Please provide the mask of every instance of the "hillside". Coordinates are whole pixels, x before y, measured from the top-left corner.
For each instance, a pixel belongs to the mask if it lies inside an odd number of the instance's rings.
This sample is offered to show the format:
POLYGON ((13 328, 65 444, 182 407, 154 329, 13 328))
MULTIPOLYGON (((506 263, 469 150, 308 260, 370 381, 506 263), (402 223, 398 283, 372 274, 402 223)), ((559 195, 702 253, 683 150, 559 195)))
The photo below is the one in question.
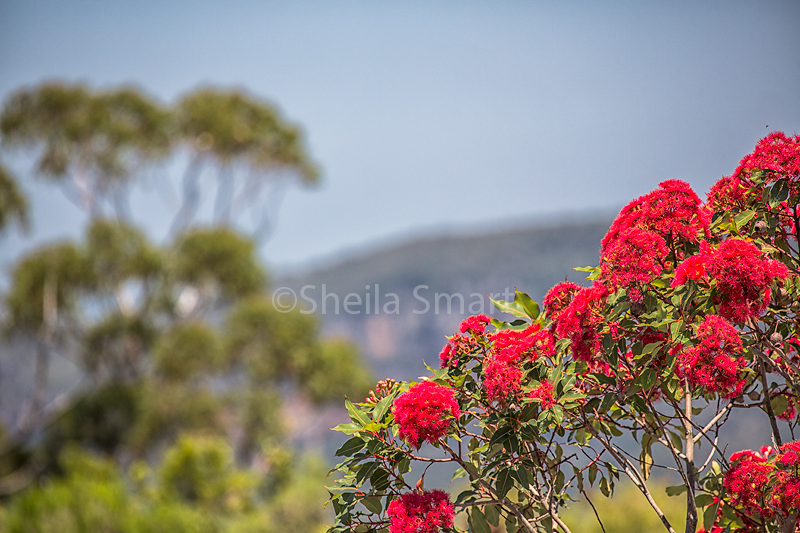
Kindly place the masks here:
POLYGON ((318 314, 322 311, 323 284, 326 295, 325 313, 320 316, 325 334, 349 336, 358 343, 379 376, 406 379, 419 376, 423 369, 421 359, 433 366, 438 365, 438 355, 446 336, 453 333, 463 317, 476 312, 499 315, 485 296, 492 294, 497 299, 519 287, 539 302, 550 286, 566 278, 580 282, 584 277, 572 267, 597 264, 600 241, 610 225, 610 218, 569 224, 541 225, 479 235, 438 236, 413 241, 345 260, 301 276, 276 280, 275 287, 291 287, 308 309, 316 303, 318 314), (349 313, 344 309, 344 299, 351 293, 350 300, 349 313), (379 308, 375 313, 376 284, 379 308), (304 302, 300 294, 304 286, 306 298, 304 302), (339 313, 335 312, 338 297, 339 313))

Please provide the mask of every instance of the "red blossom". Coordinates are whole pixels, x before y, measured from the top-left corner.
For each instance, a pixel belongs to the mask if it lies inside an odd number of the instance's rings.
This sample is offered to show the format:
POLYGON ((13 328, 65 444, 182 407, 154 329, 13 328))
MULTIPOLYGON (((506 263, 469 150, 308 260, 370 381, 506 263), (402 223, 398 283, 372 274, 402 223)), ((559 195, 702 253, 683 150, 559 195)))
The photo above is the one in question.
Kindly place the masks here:
POLYGON ((484 333, 487 325, 491 322, 491 318, 485 315, 482 314, 471 316, 462 321, 460 328, 461 334, 470 332, 478 334, 484 333))
POLYGON ((440 490, 424 491, 422 494, 412 492, 403 494, 389 504, 387 511, 390 521, 390 533, 437 533, 442 530, 452 528, 455 513, 453 504, 450 502, 448 494, 440 490))
POLYGON ((711 188, 707 195, 707 206, 715 211, 723 211, 735 209, 740 211, 746 209, 747 191, 747 186, 737 177, 730 176, 721 178, 711 188))
POLYGON ((706 272, 716 282, 718 294, 719 314, 735 322, 742 322, 751 317, 757 317, 766 309, 770 301, 770 293, 769 288, 775 278, 786 278, 789 274, 787 267, 778 261, 762 258, 762 253, 753 243, 740 239, 727 239, 715 250, 710 250, 705 263, 706 272))
POLYGON ((726 475, 723 484, 730 496, 734 505, 743 507, 746 512, 766 516, 772 516, 773 512, 763 505, 764 501, 764 490, 768 485, 773 467, 747 455, 740 458, 726 475))
POLYGON ((655 277, 661 273, 664 267, 664 260, 669 252, 663 237, 654 232, 632 227, 623 230, 603 248, 600 259, 601 277, 606 280, 615 288, 647 284, 655 277))
POLYGON ((781 132, 774 132, 759 141, 752 153, 744 157, 731 177, 748 179, 752 172, 760 170, 770 171, 767 177, 767 181, 774 181, 782 177, 800 177, 800 135, 788 136, 781 132))
POLYGON ((539 400, 541 409, 548 409, 553 406, 556 405, 557 401, 553 393, 554 391, 553 386, 548 380, 543 380, 540 385, 530 392, 528 396, 534 399, 539 400))
POLYGON ((659 184, 659 188, 634 200, 624 207, 613 223, 601 244, 604 253, 613 242, 620 238, 620 234, 631 227, 653 232, 663 237, 668 245, 680 238, 692 242, 698 242, 698 235, 707 235, 710 222, 710 213, 702 206, 702 202, 687 183, 679 180, 668 180, 659 184))
POLYGON ((740 376, 745 367, 745 360, 741 355, 743 348, 737 331, 727 320, 715 315, 708 315, 697 330, 700 343, 682 351, 678 356, 676 369, 678 376, 688 381, 692 387, 701 388, 705 394, 718 393, 730 399, 741 394, 746 379, 740 376))
POLYGON ((798 475, 798 466, 800 462, 800 441, 795 441, 781 446, 777 453, 770 447, 762 447, 761 454, 746 450, 732 454, 731 459, 734 465, 725 476, 723 484, 731 498, 731 504, 743 508, 745 512, 767 518, 771 518, 778 514, 787 516, 800 510, 800 475, 798 475))
POLYGON ((491 350, 493 357, 508 361, 534 360, 541 356, 550 356, 554 354, 554 340, 551 333, 547 330, 542 330, 539 323, 535 323, 522 330, 502 330, 495 333, 490 337, 493 343, 491 350))
POLYGON ((490 402, 497 402, 504 406, 512 396, 516 396, 520 389, 522 373, 520 368, 514 361, 510 361, 498 358, 490 358, 484 367, 484 373, 483 386, 486 391, 490 402))
POLYGON ((800 467, 800 441, 795 441, 783 445, 780 449, 780 453, 777 460, 784 466, 791 467, 800 467))
POLYGON ((429 381, 425 381, 411 386, 408 392, 400 396, 394 401, 393 412, 395 420, 399 426, 399 437, 413 446, 418 448, 426 441, 432 443, 443 437, 449 429, 454 418, 460 417, 460 411, 453 389, 429 381))
POLYGON ((448 339, 447 343, 442 350, 439 356, 441 368, 452 366, 457 366, 460 358, 464 356, 469 355, 477 351, 480 346, 479 342, 471 336, 456 334, 448 339))
POLYGON ((582 287, 572 282, 565 281, 557 284, 548 291, 543 300, 543 306, 548 317, 556 323, 564 313, 576 293, 582 289, 582 287))
POLYGON ((596 354, 602 350, 599 329, 603 322, 603 318, 600 312, 608 293, 607 289, 601 284, 596 282, 593 287, 583 288, 576 294, 558 322, 556 332, 562 338, 570 338, 572 342, 572 350, 575 358, 588 363, 593 361, 596 354))
POLYGON ((675 276, 671 286, 674 288, 683 285, 689 280, 698 281, 706 277, 705 265, 706 258, 702 253, 688 258, 678 265, 678 266, 675 270, 675 276))

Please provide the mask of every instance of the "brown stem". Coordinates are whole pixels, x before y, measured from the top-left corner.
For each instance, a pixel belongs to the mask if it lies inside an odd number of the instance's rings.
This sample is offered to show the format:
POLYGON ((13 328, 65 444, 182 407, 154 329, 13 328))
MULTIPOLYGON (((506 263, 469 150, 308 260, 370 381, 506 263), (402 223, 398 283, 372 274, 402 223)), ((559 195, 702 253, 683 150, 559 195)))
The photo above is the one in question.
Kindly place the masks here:
POLYGON ((782 446, 782 440, 774 411, 771 404, 771 397, 769 390, 766 374, 765 366, 763 360, 759 359, 760 375, 764 392, 764 406, 769 418, 774 440, 777 447, 782 446))
POLYGON ((685 454, 686 458, 687 488, 687 498, 686 533, 695 533, 697 527, 698 519, 697 510, 695 500, 695 478, 694 449, 695 441, 693 436, 692 419, 692 393, 688 380, 685 385, 685 410, 683 418, 685 433, 685 443, 686 447, 685 454))
POLYGON ((623 469, 626 474, 645 497, 660 519, 665 528, 671 533, 675 533, 675 531, 661 509, 656 503, 645 482, 642 478, 637 469, 609 442, 600 436, 599 432, 584 418, 584 426, 609 452, 623 469))

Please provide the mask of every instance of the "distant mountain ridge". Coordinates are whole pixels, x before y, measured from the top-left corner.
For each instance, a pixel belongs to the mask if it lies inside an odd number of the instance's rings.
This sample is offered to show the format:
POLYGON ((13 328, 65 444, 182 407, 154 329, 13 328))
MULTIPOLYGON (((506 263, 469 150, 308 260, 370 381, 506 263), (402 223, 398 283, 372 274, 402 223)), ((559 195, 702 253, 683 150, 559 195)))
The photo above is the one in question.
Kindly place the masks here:
POLYGON ((572 223, 541 224, 478 235, 453 235, 422 238, 356 257, 302 275, 275 280, 275 288, 292 288, 300 304, 319 313, 325 296, 326 312, 321 317, 324 333, 347 336, 357 342, 379 376, 406 379, 418 376, 424 370, 421 359, 434 367, 446 335, 452 335, 463 317, 478 311, 500 316, 484 296, 491 294, 497 299, 519 287, 539 302, 550 287, 566 278, 580 283, 585 277, 573 267, 597 264, 600 244, 612 220, 610 216, 572 223), (351 305, 345 310, 344 301, 348 294, 351 305), (375 303, 377 295, 379 307, 376 314, 375 303))

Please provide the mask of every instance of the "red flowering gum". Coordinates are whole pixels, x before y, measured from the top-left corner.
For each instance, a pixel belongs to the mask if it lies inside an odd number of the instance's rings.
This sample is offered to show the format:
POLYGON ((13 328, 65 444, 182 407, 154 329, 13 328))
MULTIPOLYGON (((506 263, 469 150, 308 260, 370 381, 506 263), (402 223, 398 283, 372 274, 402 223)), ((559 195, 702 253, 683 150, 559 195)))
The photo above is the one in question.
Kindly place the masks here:
POLYGON ((773 181, 783 177, 800 177, 800 135, 788 136, 781 132, 775 132, 760 140, 752 153, 744 157, 731 177, 748 179, 752 172, 760 170, 770 171, 766 181, 773 181))
POLYGON ((390 533, 437 533, 444 529, 453 528, 454 512, 454 507, 450 501, 448 494, 440 490, 426 491, 421 494, 415 493, 405 493, 390 503, 387 510, 390 521, 390 533))
POLYGON ((543 300, 543 306, 548 317, 555 322, 559 320, 570 303, 575 294, 583 288, 572 282, 565 281, 557 284, 548 291, 543 300))
POLYGON ((769 476, 774 467, 748 455, 741 458, 737 462, 726 475, 723 484, 731 498, 733 504, 744 508, 746 512, 766 516, 772 516, 772 511, 762 505, 765 496, 764 491, 770 480, 769 476))
POLYGON ((751 317, 756 317, 764 311, 770 302, 770 285, 775 278, 785 278, 790 274, 785 265, 777 261, 762 258, 761 252, 753 243, 739 239, 729 239, 722 242, 717 250, 713 251, 705 262, 706 272, 717 284, 719 311, 720 315, 736 322, 742 322, 751 317))
POLYGON ((572 339, 572 350, 575 358, 586 362, 592 362, 595 356, 602 348, 600 341, 599 329, 603 322, 603 318, 600 312, 608 292, 601 284, 597 283, 592 287, 583 288, 576 294, 558 322, 556 332, 560 337, 572 339))
POLYGON ((698 329, 699 344, 683 351, 679 354, 676 369, 678 376, 687 380, 692 387, 700 388, 706 393, 718 393, 730 399, 741 394, 745 381, 740 375, 745 367, 745 359, 741 355, 743 348, 737 330, 723 318, 715 315, 708 315, 698 329))
POLYGON ((448 339, 447 343, 444 347, 440 354, 440 365, 442 369, 449 366, 457 366, 459 359, 464 356, 471 354, 478 350, 480 346, 477 340, 471 336, 456 334, 448 339))
POLYGON ((674 288, 685 284, 689 280, 698 281, 702 279, 706 276, 705 265, 706 258, 702 253, 688 258, 678 265, 678 266, 675 270, 675 276, 671 285, 674 288))
POLYGON ((738 177, 731 176, 721 178, 712 186, 707 195, 707 206, 715 211, 719 211, 735 209, 740 211, 746 209, 747 199, 747 187, 738 177))
POLYGON ((553 385, 548 381, 544 379, 539 386, 529 393, 529 397, 538 400, 540 403, 541 409, 548 409, 557 403, 553 393, 553 385))
POLYGON ((453 419, 461 414, 452 388, 427 381, 411 386, 409 391, 396 399, 393 408, 394 419, 399 426, 399 435, 401 439, 418 448, 426 441, 432 443, 444 436, 450 428, 453 419))
POLYGON ((461 333, 466 333, 471 332, 481 334, 485 332, 487 324, 491 322, 491 318, 482 314, 468 317, 461 323, 460 330, 461 333))
POLYGON ((609 282, 613 288, 626 287, 641 284, 647 284, 663 270, 665 259, 669 252, 662 237, 654 232, 633 227, 622 230, 615 239, 609 241, 602 251, 600 259, 601 277, 609 282))
POLYGON ((483 386, 487 393, 488 398, 492 402, 497 402, 503 405, 514 398, 520 389, 522 373, 518 365, 512 361, 508 361, 501 359, 493 358, 488 361, 484 367, 484 373, 483 386))
POLYGON ((763 447, 760 454, 747 450, 732 455, 731 460, 734 464, 725 477, 723 484, 730 496, 733 505, 743 508, 746 512, 770 518, 779 513, 785 516, 800 510, 800 476, 797 468, 800 461, 800 442, 796 441, 782 445, 776 455, 771 447, 763 447))
POLYGON ((679 180, 668 180, 659 184, 659 188, 634 200, 624 207, 613 223, 601 245, 604 254, 614 241, 620 238, 620 234, 627 229, 636 228, 654 232, 664 238, 667 246, 679 238, 697 243, 699 234, 709 235, 710 214, 703 206, 699 198, 687 183, 679 180))
POLYGON ((547 330, 542 330, 540 324, 534 323, 522 331, 510 330, 504 330, 497 332, 490 337, 493 342, 491 352, 493 357, 502 360, 520 362, 524 360, 534 360, 541 356, 549 356, 554 354, 554 341, 551 333, 547 330))

